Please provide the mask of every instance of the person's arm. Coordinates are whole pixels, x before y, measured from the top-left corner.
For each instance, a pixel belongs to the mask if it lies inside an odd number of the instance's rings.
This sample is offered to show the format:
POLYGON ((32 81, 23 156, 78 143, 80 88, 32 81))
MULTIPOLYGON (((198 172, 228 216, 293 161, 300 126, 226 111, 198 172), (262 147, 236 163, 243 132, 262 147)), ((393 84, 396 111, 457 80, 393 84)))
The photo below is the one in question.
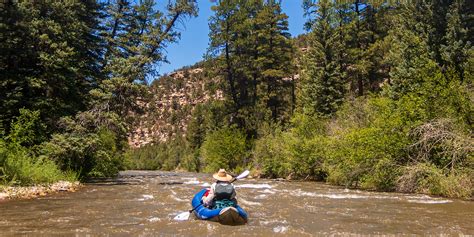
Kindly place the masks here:
POLYGON ((213 199, 214 199, 215 195, 215 185, 217 184, 213 183, 211 186, 210 190, 207 197, 205 197, 203 201, 204 205, 208 206, 209 205, 211 204, 213 199))

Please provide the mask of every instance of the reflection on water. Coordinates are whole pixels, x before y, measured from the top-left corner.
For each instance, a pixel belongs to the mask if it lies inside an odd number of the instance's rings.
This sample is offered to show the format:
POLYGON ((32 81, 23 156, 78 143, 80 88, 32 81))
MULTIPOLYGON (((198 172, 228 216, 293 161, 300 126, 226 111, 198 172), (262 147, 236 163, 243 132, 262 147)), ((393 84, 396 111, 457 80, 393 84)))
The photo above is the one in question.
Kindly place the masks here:
POLYGON ((221 235, 236 236, 246 235, 253 236, 262 236, 285 235, 290 236, 372 234, 410 235, 417 234, 446 234, 451 235, 474 234, 474 206, 473 202, 431 197, 424 195, 381 193, 352 190, 310 182, 285 182, 269 180, 240 180, 236 185, 239 203, 249 214, 249 223, 244 226, 230 227, 211 222, 192 219, 184 222, 173 221, 174 216, 191 208, 190 201, 193 195, 212 181, 210 175, 201 174, 145 171, 126 171, 115 180, 99 180, 90 183, 76 193, 62 193, 33 200, 21 200, 5 201, 0 203, 0 235, 25 234, 76 234, 80 235, 93 234, 120 234, 126 236, 147 236, 162 235, 185 236, 221 235))

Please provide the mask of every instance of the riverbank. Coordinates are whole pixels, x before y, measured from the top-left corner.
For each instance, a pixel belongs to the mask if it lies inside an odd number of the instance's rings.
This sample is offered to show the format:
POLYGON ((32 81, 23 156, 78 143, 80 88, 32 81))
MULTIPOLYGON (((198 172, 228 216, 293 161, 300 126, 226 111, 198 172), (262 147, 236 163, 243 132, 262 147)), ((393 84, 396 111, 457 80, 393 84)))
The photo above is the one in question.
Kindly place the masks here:
POLYGON ((78 190, 82 186, 80 182, 59 181, 51 184, 40 184, 32 186, 23 187, 19 186, 0 186, 0 200, 15 199, 29 199, 44 196, 55 193, 62 192, 74 192, 78 190))

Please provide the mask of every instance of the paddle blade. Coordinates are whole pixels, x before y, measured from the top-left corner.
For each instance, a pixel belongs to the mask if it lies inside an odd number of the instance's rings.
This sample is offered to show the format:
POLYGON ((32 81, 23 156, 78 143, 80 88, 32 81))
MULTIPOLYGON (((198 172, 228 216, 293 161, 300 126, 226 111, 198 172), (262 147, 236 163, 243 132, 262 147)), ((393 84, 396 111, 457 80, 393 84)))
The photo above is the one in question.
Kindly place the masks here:
POLYGON ((237 179, 242 179, 248 176, 250 172, 248 171, 250 170, 245 170, 244 172, 239 175, 235 178, 235 179, 239 180, 237 179))
POLYGON ((174 216, 174 220, 180 221, 184 221, 188 220, 190 216, 190 212, 188 211, 184 212, 183 212, 179 214, 175 217, 174 216))

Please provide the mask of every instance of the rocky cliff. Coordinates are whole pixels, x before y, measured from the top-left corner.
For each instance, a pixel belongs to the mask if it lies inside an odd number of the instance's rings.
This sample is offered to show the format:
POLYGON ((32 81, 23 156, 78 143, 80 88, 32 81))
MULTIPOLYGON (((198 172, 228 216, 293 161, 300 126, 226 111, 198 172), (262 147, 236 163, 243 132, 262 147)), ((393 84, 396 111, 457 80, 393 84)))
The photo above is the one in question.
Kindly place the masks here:
POLYGON ((219 86, 219 81, 213 78, 200 67, 194 67, 192 68, 185 68, 163 76, 156 80, 150 85, 149 89, 152 95, 150 100, 146 103, 142 104, 146 112, 137 120, 135 126, 132 128, 128 138, 129 145, 132 147, 139 147, 148 144, 166 141, 172 137, 178 135, 185 135, 188 122, 191 117, 192 112, 197 104, 204 103, 212 99, 219 100, 223 99, 223 94, 219 86))

